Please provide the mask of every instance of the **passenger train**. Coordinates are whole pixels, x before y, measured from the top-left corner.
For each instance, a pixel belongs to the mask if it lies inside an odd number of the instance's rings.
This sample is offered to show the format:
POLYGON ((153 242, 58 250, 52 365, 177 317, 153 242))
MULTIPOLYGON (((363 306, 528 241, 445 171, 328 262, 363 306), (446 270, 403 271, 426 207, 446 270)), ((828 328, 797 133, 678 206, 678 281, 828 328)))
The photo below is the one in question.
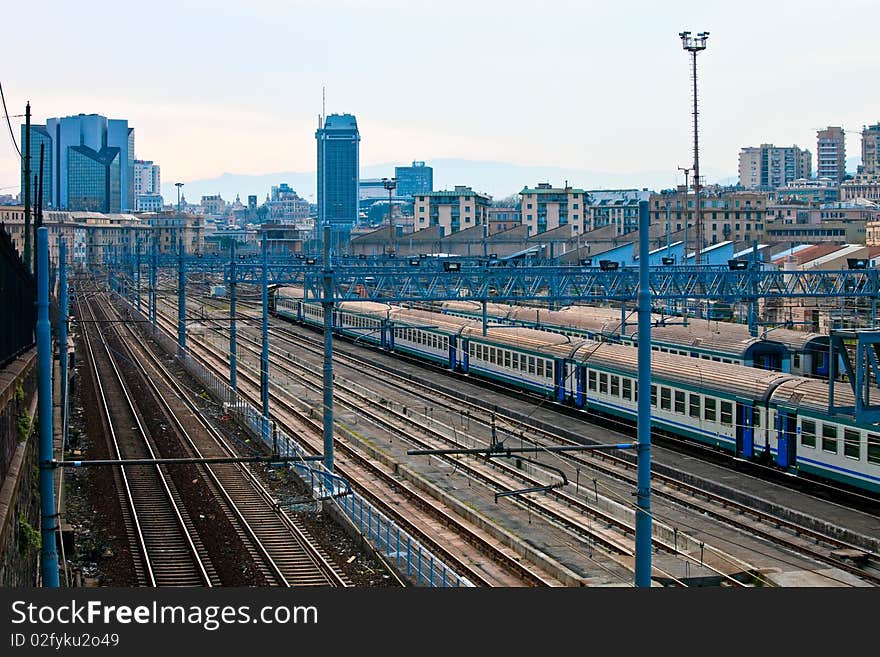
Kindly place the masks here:
MULTIPOLYGON (((828 383, 817 379, 656 351, 652 356, 652 428, 702 443, 742 459, 763 461, 785 471, 841 484, 880 494, 880 425, 860 425, 850 417, 829 414, 828 383)), ((562 333, 512 326, 488 326, 484 335, 481 321, 424 310, 417 310, 371 302, 338 303, 332 322, 336 332, 378 348, 428 361, 467 377, 484 377, 546 396, 555 402, 634 423, 637 415, 637 350, 630 345, 602 342, 562 333)), ((283 291, 273 297, 275 315, 323 329, 323 309, 319 302, 286 296, 283 291)), ((849 389, 835 388, 835 401, 839 404, 853 403, 849 389)))
MULTIPOLYGON (((652 350, 679 354, 717 362, 734 363, 800 375, 827 379, 829 339, 827 335, 776 328, 764 331, 760 336, 751 336, 746 325, 734 323, 691 319, 685 326, 681 317, 652 313, 652 350)), ((571 306, 558 310, 525 306, 488 303, 487 318, 493 322, 541 329, 576 336, 634 345, 638 343, 637 320, 633 306, 625 310, 590 306, 571 306)), ((482 319, 482 304, 471 301, 447 301, 440 306, 441 313, 477 319, 482 319)))

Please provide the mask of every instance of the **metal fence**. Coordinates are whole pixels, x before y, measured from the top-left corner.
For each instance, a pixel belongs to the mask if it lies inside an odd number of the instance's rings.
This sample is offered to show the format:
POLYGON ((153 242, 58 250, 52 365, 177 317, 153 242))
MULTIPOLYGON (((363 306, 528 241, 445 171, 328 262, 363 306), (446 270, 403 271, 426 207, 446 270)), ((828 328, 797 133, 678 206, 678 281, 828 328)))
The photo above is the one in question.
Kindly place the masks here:
POLYGON ((22 260, 4 226, 0 223, 0 369, 6 365, 35 344, 36 308, 36 284, 34 278, 22 260))
MULTIPOLYGON (((352 491, 347 481, 326 469, 322 462, 316 461, 294 460, 288 465, 311 487, 313 498, 324 503, 333 504, 374 548, 417 585, 437 587, 473 587, 473 583, 456 573, 407 532, 356 492, 352 491)), ((204 385, 223 406, 225 411, 236 418, 271 449, 277 449, 277 453, 284 458, 305 458, 307 453, 297 440, 264 415, 229 386, 226 380, 204 366, 188 349, 180 356, 177 341, 159 328, 154 336, 166 352, 176 354, 186 370, 204 385)), ((144 316, 126 299, 119 297, 137 319, 145 320, 144 316)))

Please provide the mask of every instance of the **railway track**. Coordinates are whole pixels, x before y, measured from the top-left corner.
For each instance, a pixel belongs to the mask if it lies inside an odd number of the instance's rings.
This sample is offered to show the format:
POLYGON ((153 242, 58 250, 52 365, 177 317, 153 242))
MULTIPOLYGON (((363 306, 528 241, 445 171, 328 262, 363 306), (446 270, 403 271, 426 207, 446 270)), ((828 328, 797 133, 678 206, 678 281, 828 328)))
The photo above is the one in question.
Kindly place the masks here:
MULTIPOLYGON (((374 456, 357 451, 343 441, 336 440, 336 447, 337 459, 335 471, 348 481, 362 495, 417 538, 460 573, 479 585, 521 586, 524 582, 530 585, 559 585, 559 582, 540 575, 512 550, 506 549, 484 533, 469 526, 448 508, 413 488, 409 488, 393 472, 378 467, 374 456), (452 530, 470 546, 476 547, 510 573, 503 576, 493 569, 488 572, 484 557, 449 549, 437 535, 437 522, 452 530), (417 513, 389 503, 389 490, 406 493, 411 503, 420 509, 417 513), (426 513, 430 516, 430 520, 423 519, 426 513)), ((309 417, 283 396, 269 389, 274 407, 282 412, 285 417, 277 417, 292 435, 297 435, 314 454, 320 451, 321 420, 309 417)), ((199 346, 193 350, 205 366, 221 377, 225 377, 228 363, 219 351, 199 346)), ((239 392, 255 406, 259 406, 259 377, 244 371, 239 372, 239 392)), ((171 323, 159 313, 159 320, 169 332, 173 327, 171 323)))
MULTIPOLYGON (((351 581, 333 562, 329 554, 309 537, 302 523, 280 509, 274 497, 246 465, 234 463, 195 466, 200 480, 207 482, 217 504, 261 574, 266 584, 282 586, 351 586, 351 581)), ((204 415, 172 374, 150 350, 143 347, 130 325, 108 315, 114 334, 120 341, 117 353, 126 359, 127 365, 136 367, 142 384, 146 386, 174 433, 178 445, 164 445, 162 456, 198 458, 236 456, 235 451, 204 415)), ((154 449, 147 458, 153 458, 160 452, 154 449)), ((215 573, 212 584, 221 583, 215 573)))
MULTIPOLYGON (((213 586, 219 584, 219 578, 173 483, 160 466, 133 466, 129 468, 114 467, 126 529, 132 548, 136 583, 143 586, 213 586)), ((91 374, 100 402, 101 416, 113 457, 117 459, 156 458, 148 431, 142 421, 102 331, 92 304, 78 295, 76 301, 80 317, 90 317, 82 332, 91 374)))
MULTIPOLYGON (((810 557, 875 584, 880 583, 877 552, 861 543, 857 544, 832 532, 824 532, 761 510, 755 505, 748 505, 730 498, 655 472, 652 476, 654 494, 699 513, 716 518, 730 526, 763 538, 776 545, 810 557)), ((343 354, 337 348, 333 360, 349 365, 361 373, 373 373, 384 381, 396 381, 411 394, 419 395, 434 407, 439 406, 467 414, 468 419, 489 426, 489 411, 483 405, 462 401, 461 396, 443 392, 436 386, 402 376, 391 370, 362 359, 343 354)), ((563 460, 593 473, 611 477, 635 486, 635 466, 631 461, 603 452, 590 452, 588 457, 568 453, 563 460)), ((504 418, 502 410, 500 414, 511 433, 533 446, 573 445, 581 441, 525 424, 512 417, 504 418)), ((306 338, 298 331, 293 338, 276 328, 271 331, 275 337, 295 342, 300 354, 304 348, 319 356, 323 355, 323 341, 306 338)), ((667 531, 675 534, 678 542, 678 531, 668 526, 667 531)))

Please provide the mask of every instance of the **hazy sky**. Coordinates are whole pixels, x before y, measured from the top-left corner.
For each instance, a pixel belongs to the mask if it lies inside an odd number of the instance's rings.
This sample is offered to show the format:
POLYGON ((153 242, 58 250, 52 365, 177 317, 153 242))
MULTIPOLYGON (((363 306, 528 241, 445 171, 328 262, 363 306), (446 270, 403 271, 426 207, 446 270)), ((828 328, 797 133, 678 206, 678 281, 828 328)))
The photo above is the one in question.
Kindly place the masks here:
MULTIPOLYGON (((739 147, 767 142, 809 148, 815 154, 815 131, 831 124, 848 129, 847 157, 859 156, 861 126, 880 121, 877 31, 880 9, 876 0, 831 3, 807 0, 599 1, 369 0, 194 0, 131 2, 93 0, 4 3, 0 74, 10 113, 19 114, 30 99, 35 120, 83 112, 127 119, 136 130, 136 157, 158 161, 164 181, 210 178, 225 172, 241 174, 315 170, 315 132, 322 85, 327 85, 327 113, 355 113, 361 134, 361 163, 368 164, 451 157, 618 172, 669 170, 670 185, 680 178, 675 167, 691 163, 690 66, 677 32, 709 30, 708 49, 698 56, 701 100, 701 162, 708 177, 735 175, 739 147)), ((0 141, 0 188, 19 187, 19 165, 5 129, 0 141)))

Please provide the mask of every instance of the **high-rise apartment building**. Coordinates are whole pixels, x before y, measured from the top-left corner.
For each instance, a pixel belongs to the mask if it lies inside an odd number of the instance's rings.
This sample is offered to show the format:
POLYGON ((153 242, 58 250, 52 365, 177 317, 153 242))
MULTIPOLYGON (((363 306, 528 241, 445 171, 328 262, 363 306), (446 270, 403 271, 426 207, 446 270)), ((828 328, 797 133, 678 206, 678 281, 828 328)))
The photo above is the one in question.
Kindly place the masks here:
POLYGON ((151 161, 139 160, 133 160, 133 182, 135 198, 135 210, 139 212, 151 212, 161 210, 163 203, 161 195, 161 184, 160 167, 151 161))
POLYGON ((318 175, 317 186, 319 239, 324 225, 328 226, 332 233, 337 233, 332 238, 333 243, 340 244, 347 242, 351 230, 358 218, 359 148, 360 138, 355 117, 350 114, 330 114, 322 121, 319 117, 319 127, 315 134, 317 145, 317 161, 318 175))
POLYGON ((141 160, 134 160, 134 190, 136 195, 143 194, 160 194, 161 182, 160 167, 151 161, 141 160))
POLYGON ((412 166, 406 167, 395 167, 395 176, 397 180, 396 196, 410 198, 417 195, 429 193, 433 191, 433 169, 422 161, 413 161, 412 166))
POLYGON ((797 146, 785 147, 777 147, 772 144, 762 144, 758 147, 746 147, 741 149, 739 156, 739 184, 748 189, 756 189, 769 190, 785 186, 798 179, 811 177, 812 165, 812 156, 809 150, 802 149, 797 146))
POLYGON ((840 127, 831 126, 817 132, 817 178, 830 178, 837 184, 841 183, 846 173, 845 155, 845 131, 840 127))
POLYGON ((96 114, 80 115, 48 119, 45 125, 31 125, 31 151, 32 156, 31 171, 37 171, 39 164, 39 144, 44 144, 44 207, 60 209, 102 211, 107 212, 130 211, 135 209, 134 160, 134 129, 129 127, 127 120, 108 119, 96 114))
POLYGON ((862 132, 861 157, 861 165, 857 173, 871 176, 874 175, 880 175, 880 146, 880 123, 874 125, 864 127, 862 132))

